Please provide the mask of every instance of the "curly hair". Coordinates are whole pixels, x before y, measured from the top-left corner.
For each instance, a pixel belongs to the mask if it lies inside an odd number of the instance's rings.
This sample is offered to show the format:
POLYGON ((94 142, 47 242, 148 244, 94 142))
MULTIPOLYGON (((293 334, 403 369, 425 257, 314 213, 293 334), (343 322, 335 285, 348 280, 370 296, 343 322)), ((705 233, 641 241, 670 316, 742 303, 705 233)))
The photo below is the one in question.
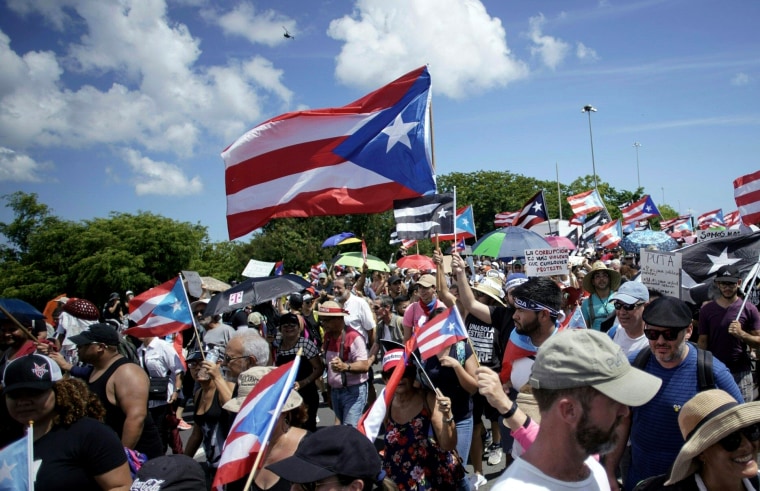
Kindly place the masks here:
POLYGON ((85 382, 79 379, 73 378, 67 378, 57 381, 53 386, 53 390, 55 394, 55 415, 53 419, 53 425, 70 425, 84 417, 89 417, 102 422, 106 413, 105 408, 97 395, 90 391, 85 382))

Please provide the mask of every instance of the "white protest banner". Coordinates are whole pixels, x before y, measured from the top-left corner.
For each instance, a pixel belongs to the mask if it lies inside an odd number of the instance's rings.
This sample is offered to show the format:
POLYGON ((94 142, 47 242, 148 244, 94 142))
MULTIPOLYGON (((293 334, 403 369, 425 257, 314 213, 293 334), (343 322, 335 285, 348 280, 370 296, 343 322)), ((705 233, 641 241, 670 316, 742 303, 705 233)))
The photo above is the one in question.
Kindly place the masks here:
POLYGON ((275 262, 266 262, 250 259, 244 270, 241 274, 246 277, 253 278, 264 277, 269 276, 273 268, 274 268, 275 262))
POLYGON ((701 242, 707 240, 718 238, 722 238, 733 237, 737 236, 742 235, 742 231, 740 229, 722 230, 709 230, 699 230, 697 233, 697 242, 701 242))
POLYGON ((525 268, 527 276, 543 276, 560 275, 569 274, 568 266, 569 250, 566 248, 548 248, 544 249, 527 249, 524 251, 525 255, 525 268))
POLYGON ((655 289, 664 295, 673 296, 680 298, 680 281, 681 253, 648 250, 644 249, 640 249, 641 281, 649 288, 655 289))

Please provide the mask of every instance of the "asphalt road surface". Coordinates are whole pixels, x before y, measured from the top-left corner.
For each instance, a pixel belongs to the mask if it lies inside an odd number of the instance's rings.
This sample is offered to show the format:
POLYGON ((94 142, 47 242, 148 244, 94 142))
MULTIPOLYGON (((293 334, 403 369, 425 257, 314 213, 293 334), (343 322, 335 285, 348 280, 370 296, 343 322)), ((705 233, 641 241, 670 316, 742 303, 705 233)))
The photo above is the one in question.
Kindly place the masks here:
MULTIPOLYGON (((478 491, 490 489, 494 480, 498 478, 505 469, 505 457, 502 457, 501 463, 494 466, 489 465, 485 459, 483 463, 483 469, 484 475, 488 481, 485 485, 480 487, 478 491)), ((335 423, 334 414, 331 409, 324 404, 321 404, 318 413, 318 426, 329 426, 335 423)), ((376 378, 375 381, 375 387, 378 395, 382 389, 383 385, 380 381, 379 372, 379 368, 376 364, 375 369, 376 378)), ((185 410, 184 417, 185 421, 192 424, 192 405, 185 410)), ((191 433, 191 430, 181 431, 183 443, 187 443, 186 442, 191 433)), ((202 461, 206 459, 201 449, 195 457, 197 461, 202 461)), ((468 476, 473 473, 472 465, 467 465, 468 476)), ((486 423, 486 428, 490 427, 490 423, 486 423)))

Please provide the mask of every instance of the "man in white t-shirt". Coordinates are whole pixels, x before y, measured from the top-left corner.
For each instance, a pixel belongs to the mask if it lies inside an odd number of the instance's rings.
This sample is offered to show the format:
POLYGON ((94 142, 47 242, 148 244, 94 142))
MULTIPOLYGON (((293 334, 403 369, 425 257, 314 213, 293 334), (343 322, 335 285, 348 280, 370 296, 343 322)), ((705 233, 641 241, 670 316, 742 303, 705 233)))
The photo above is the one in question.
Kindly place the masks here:
POLYGON ((629 281, 622 284, 612 298, 618 325, 608 333, 616 344, 620 346, 626 355, 638 352, 643 348, 649 346, 648 340, 644 335, 644 323, 642 315, 645 307, 649 300, 649 293, 647 288, 643 283, 636 281, 629 281))
POLYGON ((375 323, 373 314, 369 303, 363 298, 357 296, 352 293, 352 284, 350 279, 345 277, 339 277, 333 283, 333 288, 334 300, 340 304, 347 313, 345 320, 347 325, 358 331, 364 339, 366 346, 369 347, 374 343, 374 335, 375 323))
MULTIPOLYGON (((533 444, 510 466, 492 487, 493 491, 534 490, 610 490, 610 484, 604 468, 592 455, 597 454, 603 455, 615 447, 618 426, 629 411, 629 406, 641 406, 654 397, 662 383, 660 379, 631 366, 621 349, 604 333, 588 329, 563 331, 549 338, 538 350, 529 382, 541 414, 540 428, 533 444)), ((507 419, 515 412, 511 409, 502 415, 507 419)))

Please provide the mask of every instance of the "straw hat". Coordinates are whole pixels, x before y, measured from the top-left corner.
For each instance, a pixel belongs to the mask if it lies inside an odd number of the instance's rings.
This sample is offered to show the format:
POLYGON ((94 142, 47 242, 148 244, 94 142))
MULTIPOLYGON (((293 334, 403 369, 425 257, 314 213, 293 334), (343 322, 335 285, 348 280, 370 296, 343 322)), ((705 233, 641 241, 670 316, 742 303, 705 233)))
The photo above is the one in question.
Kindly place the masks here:
POLYGON ((584 290, 591 294, 595 293, 593 282, 594 274, 599 271, 603 271, 607 273, 610 279, 610 289, 615 291, 619 288, 621 281, 621 277, 620 273, 613 269, 606 267, 602 261, 597 261, 592 264, 591 270, 584 276, 582 284, 584 290))
POLYGON ((320 305, 318 309, 318 313, 319 317, 338 317, 336 316, 345 317, 349 313, 341 307, 337 302, 331 301, 325 301, 320 305))
POLYGON ((486 295, 487 295, 497 301, 500 305, 504 305, 502 298, 503 294, 502 285, 498 278, 490 277, 484 277, 473 289, 486 295))
POLYGON ((753 402, 740 404, 729 394, 721 390, 715 389, 698 393, 685 404, 679 413, 678 420, 679 426, 685 441, 672 467, 670 475, 666 485, 674 484, 684 479, 697 471, 699 467, 695 460, 703 451, 717 443, 723 438, 740 429, 760 422, 760 402, 753 402))
MULTIPOLYGON (((276 368, 274 367, 261 367, 257 366, 249 369, 240 374, 238 378, 238 397, 230 400, 224 404, 223 409, 228 411, 238 413, 248 395, 263 377, 276 368)), ((303 399, 296 391, 291 389, 291 390, 281 412, 286 412, 301 406, 303 399)))

